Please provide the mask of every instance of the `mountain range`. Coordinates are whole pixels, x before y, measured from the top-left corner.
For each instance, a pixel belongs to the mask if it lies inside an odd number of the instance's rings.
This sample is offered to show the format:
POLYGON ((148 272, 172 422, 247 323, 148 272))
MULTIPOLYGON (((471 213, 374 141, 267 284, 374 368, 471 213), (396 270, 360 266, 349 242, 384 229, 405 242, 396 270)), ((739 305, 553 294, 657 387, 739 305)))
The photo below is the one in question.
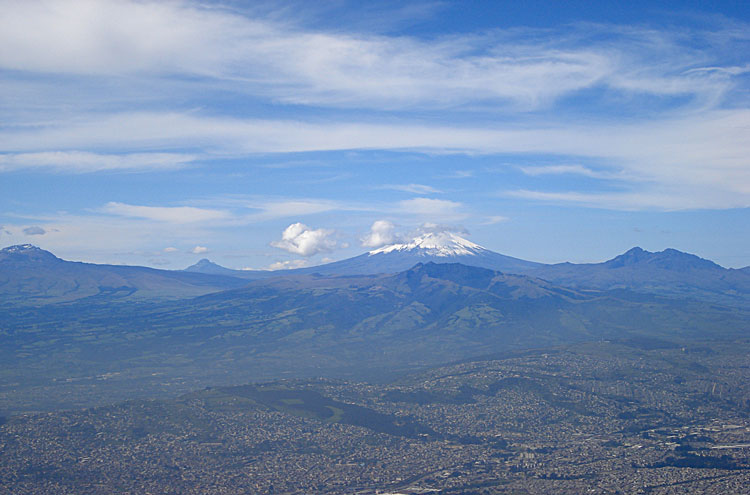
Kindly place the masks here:
POLYGON ((650 253, 638 247, 603 263, 575 264, 571 263, 543 264, 511 257, 491 251, 450 232, 422 234, 409 242, 387 245, 355 257, 318 266, 286 270, 233 270, 204 259, 184 270, 162 270, 137 266, 103 265, 64 261, 48 252, 31 245, 11 246, 0 251, 0 304, 45 304, 92 298, 115 300, 155 300, 184 299, 244 286, 251 281, 302 275, 337 276, 370 275, 402 272, 419 263, 457 263, 510 274, 523 274, 569 288, 604 290, 624 289, 670 296, 697 298, 735 305, 746 305, 750 294, 750 267, 739 269, 726 269, 711 261, 673 249, 650 253))
POLYGON ((732 304, 747 304, 750 297, 750 269, 727 269, 709 260, 670 248, 660 252, 649 252, 637 247, 604 263, 580 264, 564 263, 552 265, 544 265, 528 272, 529 275, 541 278, 567 287, 605 290, 624 289, 673 296, 694 298, 732 304))
POLYGON ((337 275, 357 275, 401 272, 419 263, 458 263, 511 274, 523 274, 573 288, 602 290, 629 289, 665 295, 700 297, 743 304, 750 294, 750 267, 739 269, 727 269, 709 260, 673 249, 651 252, 636 247, 610 260, 599 263, 575 264, 571 263, 545 264, 515 258, 494 252, 450 232, 422 234, 409 242, 388 245, 349 259, 312 267, 274 271, 243 271, 224 268, 206 259, 201 260, 185 271, 233 276, 255 280, 273 277, 302 274, 337 275))
POLYGON ((31 244, 13 246, 0 250, 0 306, 7 304, 19 304, 34 305, 65 302, 93 298, 142 300, 187 298, 240 286, 246 282, 235 277, 179 271, 161 270, 137 266, 103 265, 66 261, 31 244))
POLYGON ((687 341, 711 339, 728 340, 746 337, 750 312, 746 297, 745 304, 719 304, 714 301, 622 289, 604 290, 570 288, 528 275, 506 273, 462 264, 426 262, 397 273, 357 275, 292 274, 255 281, 242 280, 243 286, 185 299, 127 299, 105 294, 57 304, 9 305, 0 308, 2 315, 0 357, 0 383, 14 383, 12 387, 0 388, 0 412, 83 406, 131 397, 185 391, 216 384, 238 384, 261 379, 308 376, 372 378, 482 355, 508 351, 604 340, 629 342, 648 347, 673 347, 687 341))

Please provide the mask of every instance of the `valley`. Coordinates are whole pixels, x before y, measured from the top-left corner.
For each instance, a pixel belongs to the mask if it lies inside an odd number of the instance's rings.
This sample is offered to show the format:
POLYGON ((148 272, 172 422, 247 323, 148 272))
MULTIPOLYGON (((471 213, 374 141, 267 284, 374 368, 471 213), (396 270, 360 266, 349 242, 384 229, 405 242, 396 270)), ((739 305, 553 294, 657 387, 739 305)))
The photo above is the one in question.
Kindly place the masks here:
POLYGON ((520 352, 504 357, 482 359, 433 368, 379 384, 325 379, 272 381, 251 386, 212 387, 170 399, 138 400, 83 410, 12 417, 0 430, 0 493, 28 494, 51 493, 323 493, 338 494, 413 493, 580 493, 591 490, 602 493, 655 493, 738 492, 750 479, 750 387, 749 341, 720 344, 698 343, 684 347, 656 348, 643 342, 589 344, 520 352))

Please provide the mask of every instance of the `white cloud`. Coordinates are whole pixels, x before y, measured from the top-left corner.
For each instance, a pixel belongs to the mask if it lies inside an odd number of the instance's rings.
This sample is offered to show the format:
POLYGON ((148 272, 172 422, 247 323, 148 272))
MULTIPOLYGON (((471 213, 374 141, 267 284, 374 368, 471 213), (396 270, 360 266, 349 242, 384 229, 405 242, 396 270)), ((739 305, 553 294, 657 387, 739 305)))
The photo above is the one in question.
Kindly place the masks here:
POLYGON ((407 184, 403 185, 393 184, 385 185, 379 187, 382 189, 388 189, 402 191, 411 193, 416 194, 432 194, 441 193, 442 191, 428 185, 418 184, 407 184))
POLYGON ((501 216, 497 215, 499 216, 488 216, 482 224, 485 225, 494 225, 500 223, 505 222, 509 220, 509 218, 505 216, 501 216))
POLYGON ((449 232, 455 233, 463 235, 469 235, 469 232, 463 226, 457 225, 438 224, 431 222, 425 222, 416 229, 416 234, 411 235, 421 235, 427 233, 433 233, 437 234, 449 232))
POLYGON ((29 226, 31 227, 24 228, 23 231, 24 234, 32 236, 39 235, 43 235, 47 233, 46 230, 41 227, 37 226, 29 226))
POLYGON ((627 175, 644 180, 701 183, 734 189, 739 188, 750 189, 750 169, 747 158, 750 154, 750 141, 746 139, 746 125, 750 118, 750 110, 738 109, 683 116, 666 120, 622 124, 562 125, 547 124, 538 128, 458 128, 399 124, 395 125, 350 123, 342 124, 307 124, 290 122, 202 118, 192 115, 166 114, 133 114, 71 126, 0 133, 0 148, 11 149, 50 143, 57 148, 67 142, 74 146, 95 143, 112 147, 170 145, 222 147, 228 152, 287 152, 356 149, 379 149, 482 153, 544 153, 600 159, 615 164, 627 175))
POLYGON ((611 174, 595 171, 584 166, 575 164, 571 165, 567 164, 563 164, 559 165, 531 166, 519 167, 524 174, 531 176, 554 175, 562 175, 566 174, 579 175, 594 178, 608 178, 613 176, 611 174))
MULTIPOLYGON (((548 154, 599 163, 604 167, 554 166, 524 170, 529 175, 569 173, 641 184, 639 192, 605 203, 637 208, 639 197, 655 189, 670 195, 661 202, 672 207, 730 208, 749 203, 750 181, 746 66, 736 58, 745 51, 747 25, 725 23, 712 29, 651 29, 604 25, 569 25, 545 32, 521 28, 421 39, 414 37, 315 31, 282 19, 195 1, 113 0, 30 0, 1 3, 0 34, 0 47, 0 93, 5 97, 0 108, 0 171, 39 169, 77 173, 107 170, 176 169, 200 159, 258 153, 361 149, 414 150, 435 153, 515 153, 548 154), (305 122, 222 116, 226 110, 203 95, 236 96, 242 100, 378 110, 377 121, 341 121, 332 116, 305 122), (407 111, 424 108, 434 111, 471 110, 461 114, 443 113, 436 121, 456 124, 430 125, 409 118, 407 111), (576 109, 576 123, 569 119, 568 95, 592 108, 576 109), (600 170, 621 171, 612 178, 600 170)), ((126 211, 116 203, 110 213, 185 223, 191 211, 175 209, 126 211)), ((267 218, 293 215, 306 205, 279 205, 266 211, 267 218)), ((438 193, 421 184, 408 184, 414 194, 438 193)), ((222 211, 195 212, 200 219, 217 220, 222 211)))
POLYGON ((272 271, 281 270, 300 268, 304 267, 309 266, 309 260, 305 259, 296 259, 298 260, 281 261, 275 262, 269 265, 267 269, 272 271))
POLYGON ((326 212, 341 209, 342 205, 334 201, 324 200, 289 200, 285 201, 274 201, 268 202, 262 205, 263 212, 260 217, 271 219, 302 215, 308 215, 326 212))
MULTIPOLYGON (((92 213, 81 215, 60 212, 52 215, 20 216, 32 221, 27 224, 5 225, 12 243, 17 244, 28 242, 23 233, 23 229, 31 225, 43 225, 46 232, 43 238, 45 248, 66 259, 121 264, 128 254, 143 251, 155 252, 162 248, 158 245, 165 242, 186 244, 194 240, 214 235, 216 231, 205 229, 202 225, 184 224, 172 224, 138 218, 103 215, 92 213)), ((133 257, 130 262, 136 262, 133 257)))
POLYGON ((210 250, 206 247, 197 245, 190 251, 193 254, 202 254, 210 252, 208 251, 210 250))
POLYGON ((195 160, 195 156, 175 153, 135 153, 119 155, 109 154, 102 154, 78 151, 56 151, 54 152, 41 152, 6 154, 0 154, 0 172, 16 170, 49 169, 59 172, 72 173, 79 173, 118 170, 150 170, 159 169, 168 170, 180 168, 195 160))
POLYGON ((190 223, 207 222, 221 220, 226 220, 232 216, 227 212, 220 210, 199 208, 183 206, 177 207, 159 207, 132 205, 115 202, 109 202, 101 210, 105 213, 127 217, 131 217, 173 223, 190 223))
POLYGON ((318 253, 332 251, 336 246, 337 242, 329 237, 333 234, 333 230, 321 229, 314 230, 301 223, 295 223, 290 225, 283 231, 281 240, 272 242, 271 246, 285 250, 291 253, 307 257, 314 255, 318 253))
POLYGON ((685 188, 653 187, 635 191, 598 192, 560 191, 513 190, 501 193, 505 196, 556 204, 563 204, 568 203, 597 208, 632 211, 643 210, 652 210, 673 211, 695 209, 750 208, 750 198, 744 194, 736 194, 729 195, 725 192, 706 190, 698 186, 691 188, 685 188))
POLYGON ((399 210, 404 213, 434 218, 437 217, 451 217, 464 216, 458 212, 462 204, 454 201, 428 198, 412 198, 414 199, 404 200, 398 203, 399 210))
POLYGON ((369 248, 375 248, 394 243, 398 240, 394 231, 396 226, 388 220, 378 220, 373 223, 368 234, 361 239, 361 246, 369 248))
POLYGON ((257 18, 248 18, 220 8, 204 8, 197 3, 175 2, 92 0, 28 1, 5 7, 0 23, 0 46, 14 46, 14 50, 0 51, 0 66, 12 70, 94 75, 150 74, 163 76, 177 74, 233 81, 283 101, 308 104, 386 106, 424 104, 450 105, 467 100, 488 99, 515 100, 532 106, 566 92, 590 86, 613 72, 611 57, 593 50, 576 50, 538 46, 534 58, 520 41, 486 36, 448 37, 427 42, 405 37, 363 36, 307 31, 257 18))
MULTIPOLYGON (((7 149, 44 146, 59 147, 66 144, 78 148, 93 145, 119 148, 130 146, 200 146, 223 149, 226 153, 279 152, 362 149, 418 150, 436 152, 497 153, 542 153, 600 161, 617 170, 617 178, 633 182, 688 186, 700 184, 713 196, 725 191, 728 197, 750 194, 750 142, 747 138, 747 124, 750 120, 750 110, 736 109, 692 114, 647 122, 613 123, 599 122, 589 125, 557 125, 551 122, 539 127, 457 128, 424 125, 343 123, 335 124, 308 124, 291 122, 206 118, 184 114, 129 114, 70 125, 0 132, 0 148, 7 149)), ((278 208, 270 207, 270 214, 286 214, 287 205, 280 204, 278 208)), ((316 210, 322 211, 335 205, 317 203, 316 210)), ((567 173, 586 171, 568 168, 567 173)), ((677 187, 678 198, 686 196, 677 187)), ((734 200, 722 207, 734 207, 734 200)))
POLYGON ((15 49, 0 51, 0 67, 16 71, 96 76, 107 75, 161 78, 180 76, 195 80, 197 88, 213 80, 238 91, 251 92, 284 102, 320 105, 383 108, 426 107, 504 103, 530 108, 544 106, 564 95, 600 85, 620 92, 665 95, 694 95, 706 99, 726 91, 730 77, 742 74, 742 67, 716 65, 699 49, 700 43, 685 43, 687 37, 703 40, 711 37, 731 40, 731 29, 721 32, 672 33, 604 25, 568 26, 546 33, 523 29, 435 37, 425 41, 412 37, 314 31, 259 16, 188 1, 82 0, 31 0, 5 3, 0 21, 0 45, 15 49))
POLYGON ((165 253, 173 253, 178 252, 178 249, 174 247, 166 247, 168 248, 164 248, 163 251, 165 253))

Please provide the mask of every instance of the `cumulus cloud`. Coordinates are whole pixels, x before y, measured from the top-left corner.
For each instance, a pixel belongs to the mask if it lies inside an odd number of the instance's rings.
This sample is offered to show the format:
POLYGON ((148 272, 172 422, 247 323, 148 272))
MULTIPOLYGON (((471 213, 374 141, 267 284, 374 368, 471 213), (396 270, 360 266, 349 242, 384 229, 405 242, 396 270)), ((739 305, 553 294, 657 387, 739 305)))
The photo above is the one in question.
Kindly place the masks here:
POLYGON ((166 247, 168 248, 164 248, 163 251, 165 253, 173 253, 178 251, 178 249, 174 247, 166 247))
POLYGON ((384 220, 374 222, 369 233, 361 239, 363 247, 372 248, 377 248, 385 245, 392 244, 408 243, 426 234, 439 234, 454 233, 463 236, 469 235, 469 231, 464 227, 460 225, 442 224, 431 222, 425 222, 418 226, 401 229, 397 229, 395 225, 388 221, 384 220))
POLYGON ((298 259, 296 260, 282 261, 278 261, 273 263, 266 268, 273 271, 300 268, 304 267, 309 266, 309 260, 305 259, 298 259))
POLYGON ((31 226, 23 229, 23 233, 27 235, 43 235, 47 233, 47 231, 41 227, 37 226, 31 226))
POLYGON ((193 254, 202 254, 210 252, 208 248, 204 246, 196 245, 190 252, 193 254))
POLYGON ((337 245, 336 241, 329 237, 333 234, 333 230, 321 229, 311 229, 307 226, 299 222, 290 225, 283 231, 281 240, 272 242, 271 246, 279 248, 294 254, 296 254, 306 257, 312 256, 318 253, 332 251, 337 245))
POLYGON ((398 241, 398 239, 394 231, 396 226, 391 222, 386 220, 378 220, 373 223, 368 234, 361 239, 361 243, 363 247, 374 248, 380 247, 388 244, 392 244, 398 241))

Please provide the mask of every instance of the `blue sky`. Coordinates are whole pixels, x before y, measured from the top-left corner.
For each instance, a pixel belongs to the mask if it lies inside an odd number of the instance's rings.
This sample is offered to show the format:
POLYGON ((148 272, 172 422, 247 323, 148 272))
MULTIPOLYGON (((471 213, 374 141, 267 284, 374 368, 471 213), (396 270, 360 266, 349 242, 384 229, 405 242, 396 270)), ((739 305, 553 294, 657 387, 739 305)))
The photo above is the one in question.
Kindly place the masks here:
POLYGON ((453 230, 494 251, 534 261, 603 261, 637 245, 652 251, 673 247, 734 267, 750 266, 750 9, 741 2, 334 2, 47 1, 0 1, 0 246, 30 242, 67 259, 181 269, 204 256, 231 268, 274 268, 311 265, 347 257, 428 230, 453 230))

